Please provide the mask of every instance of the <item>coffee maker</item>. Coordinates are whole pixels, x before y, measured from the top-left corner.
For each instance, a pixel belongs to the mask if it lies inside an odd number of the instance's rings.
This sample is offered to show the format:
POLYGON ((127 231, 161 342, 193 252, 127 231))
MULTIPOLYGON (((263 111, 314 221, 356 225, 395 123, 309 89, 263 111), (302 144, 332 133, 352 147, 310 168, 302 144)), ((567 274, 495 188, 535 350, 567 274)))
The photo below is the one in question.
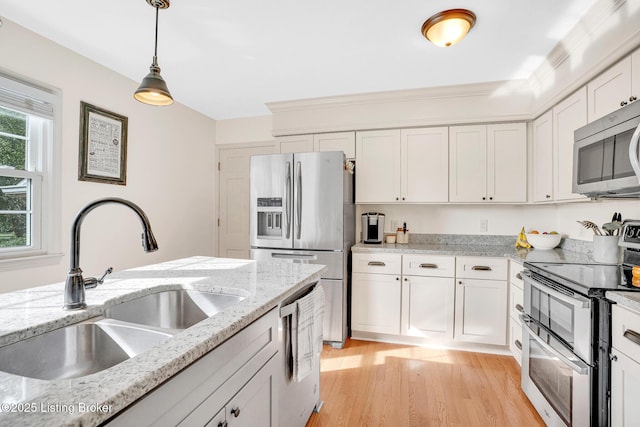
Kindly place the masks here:
POLYGON ((362 225, 362 229, 363 243, 368 244, 381 244, 384 239, 384 229, 385 217, 384 213, 371 212, 367 213, 363 213, 361 217, 362 225))

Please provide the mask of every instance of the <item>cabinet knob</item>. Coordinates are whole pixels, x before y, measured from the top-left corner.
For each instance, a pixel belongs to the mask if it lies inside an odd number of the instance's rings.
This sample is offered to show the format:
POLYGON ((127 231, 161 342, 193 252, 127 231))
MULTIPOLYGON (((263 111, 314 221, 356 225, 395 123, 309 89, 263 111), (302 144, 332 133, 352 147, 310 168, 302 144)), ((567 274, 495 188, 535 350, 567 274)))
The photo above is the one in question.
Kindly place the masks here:
POLYGON ((462 281, 458 281, 458 284, 462 285, 464 283, 462 281))
POLYGON ((490 198, 489 196, 489 200, 493 200, 493 199, 492 195, 490 198))
POLYGON ((549 199, 551 198, 551 195, 546 195, 546 198, 549 199))
POLYGON ((228 424, 226 420, 222 421, 220 421, 217 426, 218 427, 228 427, 228 424))
POLYGON ((618 359, 616 355, 612 355, 614 356, 611 356, 611 360, 613 361, 617 361, 617 359, 618 359))
POLYGON ((405 197, 402 197, 403 202, 405 199, 405 197))
POLYGON ((404 280, 406 282, 408 282, 408 278, 405 277, 404 280))
POLYGON ((401 279, 398 277, 394 278, 398 281, 401 279))
POLYGON ((396 197, 395 200, 398 201, 399 199, 400 198, 396 197))
POLYGON ((486 200, 486 197, 482 197, 482 200, 486 200))
POLYGON ((626 101, 622 101, 620 104, 620 106, 624 106, 628 104, 627 103, 626 101))
POLYGON ((231 409, 231 411, 230 411, 233 416, 237 418, 240 414, 240 408, 238 407, 231 409))
POLYGON ((635 96, 631 96, 629 99, 630 102, 633 102, 637 100, 637 97, 635 96))

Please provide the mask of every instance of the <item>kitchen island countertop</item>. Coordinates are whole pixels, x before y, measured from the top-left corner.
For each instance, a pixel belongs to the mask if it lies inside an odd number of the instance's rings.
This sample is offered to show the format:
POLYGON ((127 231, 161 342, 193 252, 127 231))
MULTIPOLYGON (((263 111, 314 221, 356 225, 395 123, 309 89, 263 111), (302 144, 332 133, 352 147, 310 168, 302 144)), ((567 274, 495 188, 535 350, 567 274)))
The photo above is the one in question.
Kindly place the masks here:
POLYGON ((46 381, 21 377, 0 372, 0 425, 40 426, 45 425, 97 425, 109 419, 208 352, 269 311, 297 290, 319 279, 324 266, 319 265, 270 262, 204 257, 192 257, 113 273, 99 288, 86 291, 87 309, 74 311, 62 311, 64 283, 43 286, 0 295, 0 347, 68 325, 101 316, 106 307, 161 290, 186 289, 242 295, 245 299, 200 322, 147 351, 101 372, 73 379, 46 381))

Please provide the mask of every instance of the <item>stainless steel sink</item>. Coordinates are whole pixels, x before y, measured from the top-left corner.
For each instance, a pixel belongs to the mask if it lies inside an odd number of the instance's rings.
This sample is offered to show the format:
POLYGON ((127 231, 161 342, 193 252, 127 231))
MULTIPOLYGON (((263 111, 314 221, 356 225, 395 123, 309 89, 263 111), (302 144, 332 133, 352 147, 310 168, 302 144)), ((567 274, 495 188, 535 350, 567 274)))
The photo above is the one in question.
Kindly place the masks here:
POLYGON ((72 325, 31 338, 0 348, 0 371, 26 377, 47 380, 77 378, 104 370, 147 350, 157 344, 170 338, 170 334, 146 330, 133 326, 114 325, 106 321, 102 323, 85 323, 72 325))
POLYGON ((241 296, 219 294, 190 290, 173 290, 158 292, 127 301, 109 308, 105 312, 104 316, 112 319, 159 328, 170 329, 185 329, 205 319, 214 315, 225 308, 245 298, 241 296))

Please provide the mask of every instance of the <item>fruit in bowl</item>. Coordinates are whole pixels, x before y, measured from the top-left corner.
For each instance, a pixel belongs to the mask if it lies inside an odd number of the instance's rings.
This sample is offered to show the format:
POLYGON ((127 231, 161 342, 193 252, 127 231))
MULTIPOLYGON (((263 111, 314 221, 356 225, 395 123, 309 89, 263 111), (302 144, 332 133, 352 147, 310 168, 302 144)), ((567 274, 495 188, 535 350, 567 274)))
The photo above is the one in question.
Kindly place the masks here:
POLYGON ((560 243, 562 236, 555 231, 541 233, 536 230, 532 230, 531 232, 526 234, 527 242, 531 244, 534 248, 539 249, 552 249, 556 247, 560 243))

